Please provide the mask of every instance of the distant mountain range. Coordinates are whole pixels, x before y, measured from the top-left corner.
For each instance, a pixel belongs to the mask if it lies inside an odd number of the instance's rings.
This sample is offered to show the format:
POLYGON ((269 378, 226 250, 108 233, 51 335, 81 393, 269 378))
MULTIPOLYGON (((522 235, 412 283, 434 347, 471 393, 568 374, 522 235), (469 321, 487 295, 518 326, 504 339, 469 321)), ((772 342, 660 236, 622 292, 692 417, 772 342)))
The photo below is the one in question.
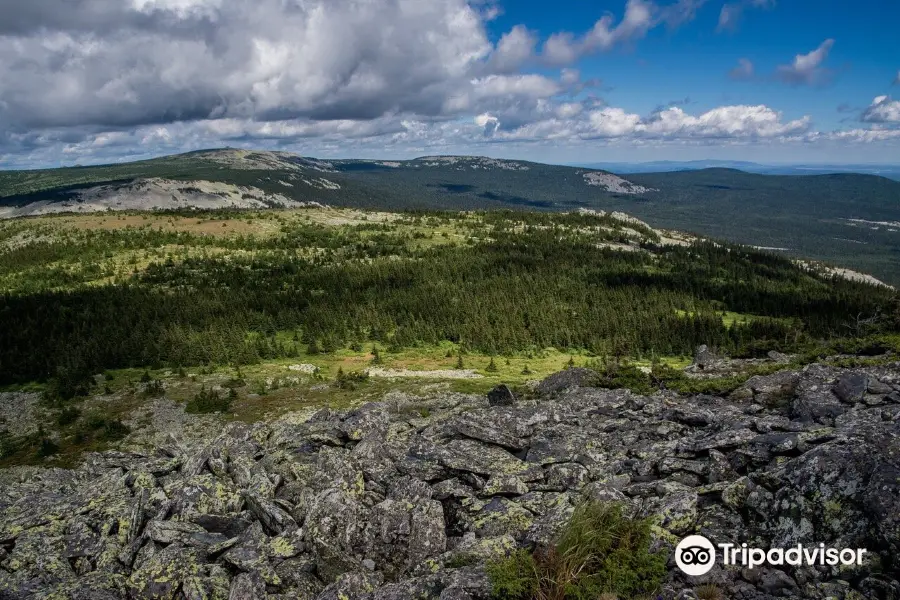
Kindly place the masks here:
POLYGON ((63 212, 130 210, 295 207, 310 203, 373 209, 510 210, 569 211, 584 209, 627 212, 657 228, 675 229, 819 260, 871 274, 900 287, 900 182, 874 174, 847 173, 788 175, 749 172, 754 164, 729 162, 651 163, 656 172, 629 172, 620 165, 604 164, 605 170, 468 156, 433 156, 410 160, 320 160, 279 152, 217 149, 124 164, 29 171, 0 171, 0 218, 63 212))
POLYGON ((658 161, 634 163, 622 162, 611 162, 576 164, 572 166, 606 170, 622 174, 665 172, 698 170, 710 168, 730 168, 758 174, 799 175, 845 173, 854 173, 878 175, 900 181, 900 164, 891 165, 877 164, 797 164, 769 165, 744 161, 708 160, 697 160, 693 161, 658 161))

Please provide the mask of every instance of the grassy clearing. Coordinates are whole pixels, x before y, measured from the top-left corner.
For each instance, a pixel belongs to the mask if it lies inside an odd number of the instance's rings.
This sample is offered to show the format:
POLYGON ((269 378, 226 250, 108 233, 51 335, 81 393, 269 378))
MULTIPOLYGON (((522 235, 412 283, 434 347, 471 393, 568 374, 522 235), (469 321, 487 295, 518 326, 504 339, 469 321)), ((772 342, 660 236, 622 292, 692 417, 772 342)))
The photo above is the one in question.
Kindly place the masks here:
MULTIPOLYGON (((0 466, 19 464, 46 464, 69 466, 76 464, 84 452, 104 450, 116 442, 119 430, 116 425, 154 396, 163 395, 193 413, 218 413, 223 420, 256 422, 294 411, 327 407, 341 410, 364 402, 381 401, 390 391, 425 397, 443 391, 483 394, 502 382, 516 389, 573 365, 586 366, 597 359, 586 353, 567 353, 551 348, 506 356, 462 352, 463 368, 482 376, 475 379, 458 379, 439 377, 357 378, 348 383, 339 382, 339 372, 347 378, 374 366, 388 370, 433 371, 455 370, 460 360, 460 345, 446 342, 438 345, 391 352, 382 346, 369 344, 361 351, 342 349, 332 353, 311 355, 304 352, 292 359, 272 360, 236 368, 229 366, 199 366, 181 369, 129 369, 111 370, 97 376, 89 397, 47 406, 51 416, 40 435, 16 441, 0 453, 0 466), (319 372, 310 374, 297 371, 295 365, 314 365, 319 372), (55 448, 42 447, 42 441, 54 438, 55 448), (373 351, 377 346, 380 363, 376 364, 373 351), (53 460, 48 461, 44 453, 54 453, 53 460), (153 394, 147 388, 155 386, 160 392, 153 394), (97 416, 102 416, 104 423, 98 425, 97 416), (85 425, 93 420, 95 426, 85 425)), ((4 391, 39 392, 46 390, 46 384, 8 386, 4 391)), ((663 362, 676 369, 687 361, 682 357, 667 357, 663 362)), ((278 336, 288 341, 292 335, 284 332, 278 336)), ((412 406, 410 414, 423 410, 412 406)))
MULTIPOLYGON (((726 327, 731 328, 737 325, 745 325, 753 321, 764 319, 788 323, 791 319, 781 319, 731 311, 719 311, 723 323, 726 327)), ((675 311, 679 317, 688 318, 694 316, 694 312, 677 309, 675 311)))
MULTIPOLYGON (((445 342, 435 346, 425 346, 392 352, 379 344, 369 344, 361 351, 342 349, 332 353, 311 355, 303 351, 295 358, 268 362, 241 368, 253 380, 285 378, 297 375, 289 369, 290 365, 305 363, 317 367, 323 380, 333 380, 340 369, 345 373, 359 372, 374 366, 388 370, 425 371, 456 370, 459 366, 461 348, 457 343, 445 342), (376 364, 373 351, 377 346, 380 362, 376 364)), ((381 381, 424 385, 441 382, 454 391, 470 393, 484 393, 500 383, 520 387, 531 381, 540 379, 571 366, 586 366, 597 358, 586 352, 570 353, 551 348, 506 355, 493 356, 462 351, 462 369, 475 371, 480 377, 471 379, 403 377, 394 379, 372 377, 366 385, 371 386, 381 381), (493 360, 494 370, 489 370, 493 360)), ((688 357, 659 357, 660 362, 674 369, 681 368, 691 363, 688 357)), ((648 359, 632 363, 638 366, 649 366, 652 362, 648 359)), ((292 339, 290 334, 284 333, 279 338, 286 343, 292 339)))

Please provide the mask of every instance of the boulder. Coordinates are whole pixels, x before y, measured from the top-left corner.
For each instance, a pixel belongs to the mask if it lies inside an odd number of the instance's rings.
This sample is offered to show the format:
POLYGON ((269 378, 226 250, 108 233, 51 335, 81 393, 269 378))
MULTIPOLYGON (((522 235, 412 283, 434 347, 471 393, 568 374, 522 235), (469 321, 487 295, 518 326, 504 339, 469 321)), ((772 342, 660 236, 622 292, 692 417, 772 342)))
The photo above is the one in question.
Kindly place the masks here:
POLYGON ((268 423, 228 425, 193 442, 174 440, 162 447, 92 453, 74 470, 35 467, 0 470, 0 598, 161 599, 400 600, 488 600, 493 592, 484 566, 518 548, 551 547, 581 501, 618 502, 627 516, 651 518, 652 548, 669 555, 678 539, 691 534, 774 547, 821 542, 833 547, 868 548, 871 559, 853 568, 715 569, 701 580, 687 580, 671 562, 659 593, 666 600, 707 594, 697 583, 715 583, 726 597, 761 600, 778 597, 851 600, 899 597, 895 557, 900 555, 900 399, 900 363, 848 370, 825 364, 753 378, 728 398, 661 391, 647 398, 627 391, 580 387, 574 368, 545 380, 547 391, 511 404, 486 405, 484 397, 438 391, 426 400, 431 413, 413 417, 375 402, 348 411, 322 410, 306 421, 294 414, 268 423))
POLYGON ((515 395, 505 384, 500 384, 488 392, 488 399, 489 405, 493 407, 498 406, 512 406, 516 404, 517 400, 515 395))
POLYGON ((336 427, 352 440, 361 440, 368 436, 382 434, 387 431, 389 419, 386 405, 382 403, 368 403, 353 411, 336 427))
POLYGON ((692 365, 701 370, 705 370, 715 365, 719 358, 708 346, 704 344, 697 347, 694 354, 692 365))
POLYGON ((852 404, 860 402, 863 400, 868 387, 868 376, 863 373, 848 373, 841 376, 833 390, 835 395, 844 403, 852 404))
POLYGON ((551 394, 575 387, 580 387, 588 385, 597 378, 597 373, 591 369, 580 367, 574 367, 549 375, 537 385, 536 391, 541 394, 551 394))

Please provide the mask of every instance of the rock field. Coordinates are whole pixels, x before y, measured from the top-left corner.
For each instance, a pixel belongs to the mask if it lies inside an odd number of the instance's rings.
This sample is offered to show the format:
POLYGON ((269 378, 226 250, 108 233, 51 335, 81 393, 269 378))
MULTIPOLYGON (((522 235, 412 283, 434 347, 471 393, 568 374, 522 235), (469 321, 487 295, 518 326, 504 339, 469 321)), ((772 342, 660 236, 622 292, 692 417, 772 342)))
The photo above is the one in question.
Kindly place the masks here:
POLYGON ((701 395, 688 397, 662 392, 645 398, 626 391, 577 387, 586 380, 582 369, 553 375, 522 399, 502 388, 484 396, 441 393, 427 400, 427 416, 405 412, 392 403, 369 403, 344 414, 323 409, 304 422, 289 418, 251 425, 232 423, 205 438, 170 435, 168 445, 91 454, 77 470, 19 467, 0 472, 0 599, 72 598, 81 600, 166 599, 488 600, 491 589, 484 563, 515 548, 550 543, 577 504, 587 499, 622 502, 629 514, 655 518, 655 548, 670 554, 668 575, 659 596, 689 600, 700 583, 716 584, 728 599, 760 600, 770 598, 859 599, 900 597, 900 362, 888 366, 849 370, 820 365, 753 378, 727 398, 701 395), (683 536, 697 532, 714 541, 770 547, 812 543, 869 550, 866 561, 859 567, 715 568, 705 576, 689 579, 675 567, 672 549, 683 536))

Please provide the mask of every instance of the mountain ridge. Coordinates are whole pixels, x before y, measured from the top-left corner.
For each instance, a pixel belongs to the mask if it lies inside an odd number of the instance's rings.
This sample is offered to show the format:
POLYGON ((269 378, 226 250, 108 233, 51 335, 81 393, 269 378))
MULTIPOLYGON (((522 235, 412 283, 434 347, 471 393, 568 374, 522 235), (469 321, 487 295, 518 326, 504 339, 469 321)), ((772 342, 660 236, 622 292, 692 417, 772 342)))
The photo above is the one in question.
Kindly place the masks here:
MULTIPOLYGON (((583 209, 626 212, 659 228, 674 229, 748 245, 777 248, 797 258, 811 258, 871 274, 894 285, 900 285, 900 236, 894 228, 863 223, 894 223, 900 204, 900 183, 876 174, 848 174, 768 175, 720 167, 698 170, 619 175, 605 170, 472 156, 422 156, 411 160, 343 159, 325 160, 288 153, 225 148, 199 151, 130 163, 36 171, 0 171, 0 216, 26 216, 31 212, 88 210, 92 203, 79 200, 93 187, 158 179, 184 182, 185 187, 204 188, 203 181, 229 186, 237 199, 245 188, 271 206, 306 203, 380 210, 482 210, 509 209, 565 212, 583 209)), ((157 209, 190 208, 192 199, 177 197, 148 207, 157 209)), ((149 208, 138 198, 131 207, 127 201, 112 208, 129 209, 149 208)), ((221 208, 240 207, 240 202, 221 202, 221 208)), ((110 209, 109 203, 100 203, 100 209, 110 209)), ((201 206, 210 208, 209 197, 201 206)))

